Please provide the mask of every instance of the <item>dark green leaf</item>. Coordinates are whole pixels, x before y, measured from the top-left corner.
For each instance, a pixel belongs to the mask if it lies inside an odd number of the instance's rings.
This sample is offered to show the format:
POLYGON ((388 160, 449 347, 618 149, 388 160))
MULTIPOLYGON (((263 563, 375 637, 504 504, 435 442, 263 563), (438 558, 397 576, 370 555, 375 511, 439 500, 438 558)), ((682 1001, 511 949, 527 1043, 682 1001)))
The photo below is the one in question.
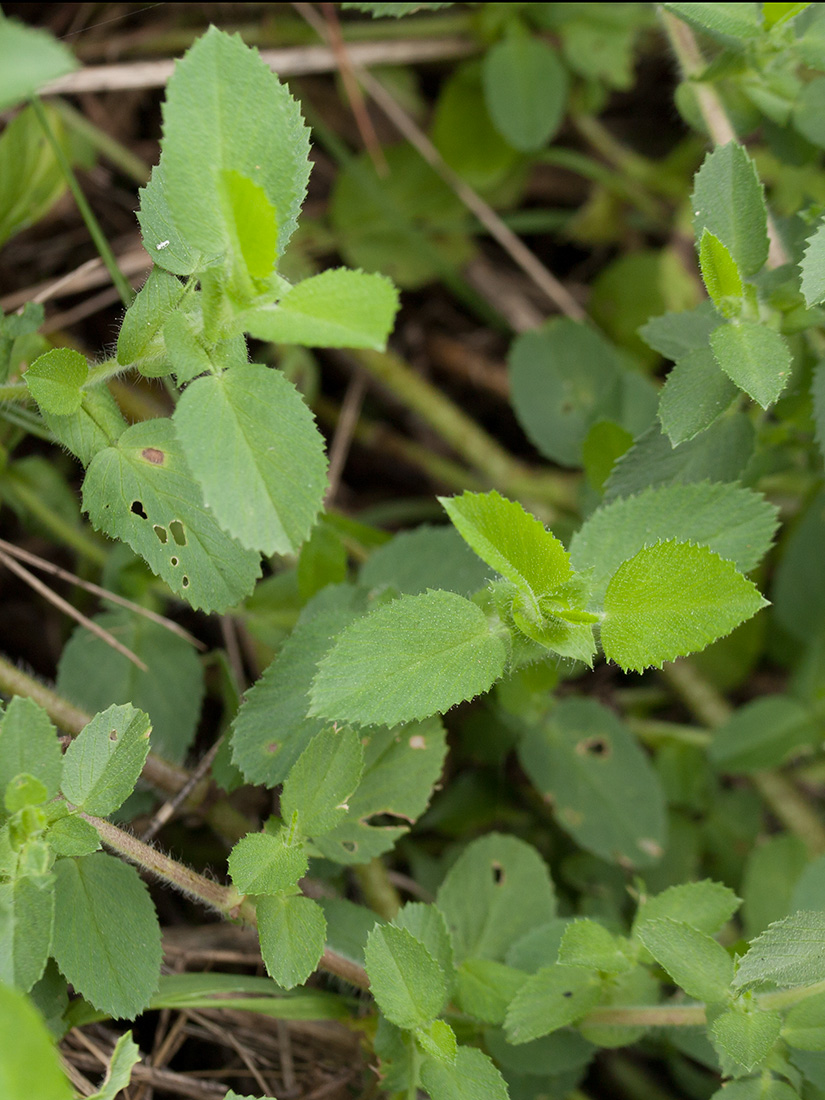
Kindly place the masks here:
POLYGON ((522 33, 514 33, 499 42, 486 53, 483 65, 483 76, 485 100, 491 117, 497 129, 513 147, 523 152, 539 150, 558 130, 564 115, 568 90, 568 77, 565 69, 554 52, 545 42, 522 33))
POLYGON ((444 972, 425 946, 406 929, 385 925, 374 928, 367 941, 365 952, 365 964, 370 980, 371 990, 384 1016, 398 1027, 412 1029, 428 1024, 444 1009, 447 997, 447 984, 444 972))
POLYGON ((475 555, 453 526, 435 527, 423 526, 411 531, 402 531, 372 553, 360 571, 360 582, 368 588, 392 587, 400 593, 417 595, 430 588, 448 590, 469 597, 485 586, 490 576, 490 569, 475 555))
POLYGON ((793 751, 808 745, 817 745, 821 738, 821 731, 810 711, 790 696, 777 695, 754 700, 737 709, 729 721, 715 731, 710 746, 710 758, 719 770, 729 773, 749 773, 778 766, 793 751))
POLYGON ((738 394, 738 389, 718 364, 709 345, 688 353, 679 359, 669 373, 661 392, 658 415, 662 426, 674 447, 693 438, 714 423, 731 404, 738 394))
POLYGON ((473 1047, 459 1046, 454 1066, 431 1058, 426 1059, 421 1068, 421 1083, 432 1100, 508 1100, 508 1091, 504 1080, 490 1059, 481 1051, 473 1047))

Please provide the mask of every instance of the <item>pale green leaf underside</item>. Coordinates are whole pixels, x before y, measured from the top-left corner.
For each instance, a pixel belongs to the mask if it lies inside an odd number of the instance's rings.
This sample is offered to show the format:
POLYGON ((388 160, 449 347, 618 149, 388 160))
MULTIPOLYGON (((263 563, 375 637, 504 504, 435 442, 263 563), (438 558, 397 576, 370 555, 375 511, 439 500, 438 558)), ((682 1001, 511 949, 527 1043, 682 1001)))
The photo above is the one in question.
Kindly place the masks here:
POLYGON ((108 816, 122 804, 134 788, 148 754, 151 725, 147 715, 129 704, 112 706, 92 719, 70 745, 64 757, 61 791, 77 807, 95 815, 108 816))
POLYGON ((774 923, 754 941, 740 962, 734 982, 737 989, 762 982, 770 982, 780 986, 796 986, 825 980, 825 912, 800 911, 774 923))
POLYGON ((261 954, 269 975, 284 988, 289 989, 304 982, 316 968, 324 949, 326 921, 320 906, 313 900, 296 894, 291 896, 263 897, 258 899, 256 907, 261 954))
POLYGON ((595 606, 602 599, 610 579, 622 562, 628 560, 644 547, 672 539, 708 547, 722 558, 731 560, 743 574, 754 568, 768 549, 777 526, 777 509, 757 493, 733 484, 701 482, 693 484, 645 489, 636 495, 612 501, 592 514, 573 538, 570 549, 571 562, 576 570, 592 569, 592 591, 595 606))
POLYGON ((718 364, 734 383, 747 393, 764 408, 775 402, 787 384, 791 370, 791 358, 789 349, 783 337, 775 331, 755 322, 741 322, 721 326, 711 334, 710 341, 712 350, 718 364))
POLYGON ((507 500, 494 490, 487 493, 466 492, 455 498, 438 498, 459 533, 482 560, 523 591, 538 596, 554 592, 572 574, 568 556, 561 543, 549 532, 537 518, 526 512, 518 502, 507 500))
POLYGON ((440 966, 423 944, 404 928, 388 925, 375 927, 368 938, 365 951, 365 966, 370 979, 371 990, 384 1016, 398 1027, 412 1029, 427 1024, 442 1012, 447 996, 446 978, 440 966))
POLYGON ((117 1018, 133 1018, 145 1008, 158 985, 161 957, 160 929, 148 891, 134 868, 105 853, 99 852, 75 859, 62 859, 56 864, 57 886, 53 954, 64 976, 95 1007, 117 1018))
POLYGON ((220 612, 237 603, 251 591, 260 569, 258 554, 245 549, 224 532, 203 504, 200 489, 188 469, 171 420, 158 418, 131 426, 113 445, 99 452, 89 466, 83 486, 83 506, 95 527, 111 537, 126 541, 174 591, 197 608, 220 612))
POLYGON ((235 244, 236 231, 225 205, 223 171, 230 170, 257 184, 275 209, 278 223, 278 250, 281 255, 295 229, 309 174, 309 137, 297 104, 256 52, 247 48, 238 36, 226 35, 213 27, 191 47, 169 81, 163 113, 163 176, 168 210, 189 246, 207 254, 224 254, 235 244))
POLYGON ((294 387, 281 373, 258 364, 239 365, 221 374, 196 379, 184 392, 174 414, 174 425, 189 467, 200 484, 206 504, 225 531, 249 549, 270 553, 293 553, 305 539, 321 507, 326 484, 327 465, 322 440, 310 411, 294 387))
POLYGON ((236 324, 255 338, 276 343, 296 344, 306 346, 366 348, 379 351, 385 348, 398 308, 398 292, 390 281, 382 275, 344 269, 329 270, 298 283, 275 304, 250 310, 237 316, 236 324))
POLYGON ((350 625, 320 665, 311 692, 310 714, 358 724, 393 725, 434 715, 487 690, 503 674, 507 652, 501 639, 491 634, 486 617, 479 607, 454 593, 433 591, 417 596, 404 596, 350 625))
POLYGON ((635 934, 673 980, 692 997, 705 1002, 723 1002, 728 998, 734 971, 734 960, 721 945, 710 936, 680 921, 665 917, 642 922, 635 934))
POLYGON ((644 549, 620 566, 607 587, 604 604, 605 615, 601 627, 601 640, 605 655, 625 669, 640 670, 649 666, 661 667, 663 663, 702 649, 718 638, 727 634, 767 604, 756 587, 736 570, 735 566, 708 549, 682 542, 669 541, 644 549))

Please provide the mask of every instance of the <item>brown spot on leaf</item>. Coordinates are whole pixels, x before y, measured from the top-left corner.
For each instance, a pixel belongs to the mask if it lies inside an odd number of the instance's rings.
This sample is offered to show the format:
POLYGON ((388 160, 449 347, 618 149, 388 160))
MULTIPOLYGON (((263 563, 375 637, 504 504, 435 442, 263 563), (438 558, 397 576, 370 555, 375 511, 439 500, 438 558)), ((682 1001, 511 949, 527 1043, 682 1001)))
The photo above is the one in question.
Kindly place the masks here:
POLYGON ((117 730, 116 729, 112 729, 109 735, 109 739, 113 741, 116 741, 118 736, 117 734, 117 730))
POLYGON ((155 465, 162 465, 165 460, 165 452, 157 448, 151 447, 147 447, 142 450, 141 457, 147 461, 155 465))
POLYGON ((601 736, 595 736, 583 739, 576 744, 576 750, 579 754, 601 758, 607 758, 611 753, 611 748, 608 738, 601 736))
POLYGON ((278 751, 280 747, 279 742, 270 742, 266 747, 266 751, 270 753, 274 753, 278 751))

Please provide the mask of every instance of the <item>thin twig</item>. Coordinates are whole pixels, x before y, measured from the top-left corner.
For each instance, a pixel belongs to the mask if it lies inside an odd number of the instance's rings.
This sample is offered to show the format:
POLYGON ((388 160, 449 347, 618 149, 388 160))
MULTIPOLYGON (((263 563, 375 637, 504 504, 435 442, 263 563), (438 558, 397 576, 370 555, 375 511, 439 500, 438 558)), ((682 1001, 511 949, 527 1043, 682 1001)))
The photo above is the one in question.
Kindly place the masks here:
POLYGON ((133 663, 142 671, 148 672, 148 667, 133 651, 120 642, 109 632, 88 618, 57 594, 8 554, 0 549, 0 563, 18 576, 35 591, 64 613, 68 615, 133 663))
POLYGON ((179 624, 140 605, 124 597, 118 595, 92 582, 86 581, 75 574, 56 565, 32 553, 0 539, 0 550, 43 571, 74 584, 103 599, 134 612, 176 634, 203 652, 209 648, 179 624))
POLYGON ((205 754, 187 781, 176 794, 163 803, 153 816, 149 824, 141 835, 141 840, 149 842, 171 818, 185 801, 201 780, 205 778, 219 750, 223 740, 221 735, 205 754))
POLYGON ((332 503, 338 490, 342 473, 354 436, 366 390, 366 377, 361 370, 356 370, 349 382, 340 410, 334 435, 329 450, 328 486, 325 501, 327 507, 332 503))

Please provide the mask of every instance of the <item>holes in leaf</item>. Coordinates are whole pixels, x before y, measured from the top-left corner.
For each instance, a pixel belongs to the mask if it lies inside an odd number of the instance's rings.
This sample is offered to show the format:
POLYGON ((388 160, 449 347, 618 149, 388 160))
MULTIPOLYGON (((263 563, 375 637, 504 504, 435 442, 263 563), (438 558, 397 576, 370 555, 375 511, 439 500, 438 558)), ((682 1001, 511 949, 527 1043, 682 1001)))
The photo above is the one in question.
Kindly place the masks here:
POLYGON ((168 537, 167 532, 165 528, 159 525, 154 525, 153 529, 157 537, 161 544, 166 544, 168 537))
POLYGON ((112 741, 116 741, 118 736, 117 731, 116 729, 112 729, 109 735, 109 739, 112 741))
POLYGON ((131 503, 130 511, 136 515, 143 519, 149 519, 141 501, 136 500, 131 503))
POLYGON ((187 540, 184 525, 178 520, 173 520, 169 525, 169 530, 177 546, 184 546, 187 544, 187 540))
POLYGON ((580 754, 605 759, 611 755, 611 746, 608 738, 601 736, 595 736, 584 739, 577 744, 576 751, 580 754))
POLYGON ((350 853, 354 853, 358 851, 358 846, 357 842, 353 841, 343 841, 342 846, 346 851, 350 853))
POLYGON ((170 564, 174 567, 175 567, 179 564, 179 560, 176 556, 172 556, 170 560, 170 564))
POLYGON ((189 580, 188 576, 183 576, 182 581, 182 587, 186 589, 189 585, 189 580))
POLYGON ((495 861, 492 865, 492 872, 493 880, 496 885, 500 885, 504 882, 505 876, 504 870, 500 864, 495 861))

